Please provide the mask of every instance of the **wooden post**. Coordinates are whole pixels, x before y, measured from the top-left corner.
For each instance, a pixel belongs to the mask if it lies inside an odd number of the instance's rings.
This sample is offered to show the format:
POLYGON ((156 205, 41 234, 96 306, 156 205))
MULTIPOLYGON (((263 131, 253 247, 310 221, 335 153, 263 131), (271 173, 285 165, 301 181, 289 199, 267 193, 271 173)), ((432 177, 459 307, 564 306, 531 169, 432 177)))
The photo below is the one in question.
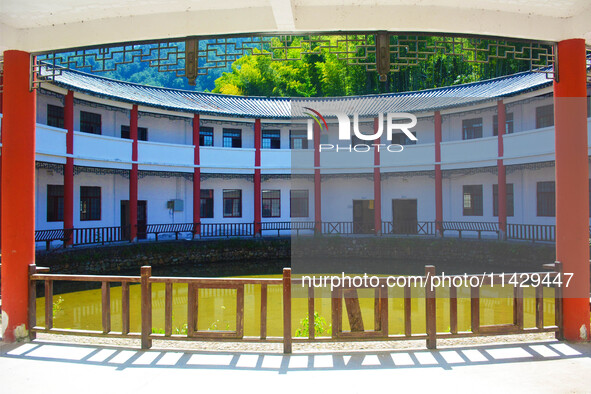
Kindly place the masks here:
POLYGON ((53 280, 45 280, 45 330, 48 331, 53 328, 53 280))
POLYGON ((188 285, 187 319, 188 329, 187 334, 189 337, 194 336, 195 332, 197 329, 197 289, 195 284, 189 283, 188 285))
POLYGON ((457 334, 458 331, 457 326, 457 289, 455 286, 451 285, 450 290, 450 333, 455 334, 457 334))
POLYGON ((310 285, 308 288, 308 321, 309 333, 308 338, 310 339, 314 339, 315 337, 315 318, 314 313, 315 315, 314 294, 314 287, 310 285))
POLYGON ((165 336, 172 336, 172 323, 173 291, 173 283, 167 282, 165 285, 165 336))
POLYGON ((36 333, 32 330, 36 325, 36 281, 31 279, 31 276, 36 273, 36 264, 29 264, 29 289, 28 304, 29 304, 28 311, 29 340, 34 340, 36 337, 36 333))
POLYGON ((411 289, 410 284, 407 284, 404 289, 404 315, 405 337, 412 337, 412 332, 411 309, 411 289))
POLYGON ((261 284, 261 296, 260 319, 260 339, 266 339, 267 333, 267 284, 261 284))
POLYGON ((129 297, 129 282, 122 282, 121 286, 122 296, 122 334, 128 334, 130 330, 130 320, 129 297))
POLYGON ((436 349, 436 291, 433 285, 433 277, 436 275, 435 266, 431 265, 425 265, 425 275, 427 279, 425 292, 426 312, 426 328, 427 336, 426 345, 428 349, 436 349))
POLYGON ((284 354, 291 354, 292 352, 291 320, 291 268, 284 268, 283 271, 283 340, 284 354))
POLYGON ((477 335, 480 331, 480 290, 478 286, 473 286, 475 287, 471 287, 471 331, 477 335))
POLYGON ((111 326, 110 303, 110 283, 104 280, 101 285, 101 295, 102 305, 101 309, 102 315, 102 325, 104 334, 108 334, 111 330, 111 326))
POLYGON ((152 329, 152 299, 150 278, 151 276, 151 266, 142 266, 141 269, 141 349, 149 349, 152 345, 152 341, 150 337, 152 329))
POLYGON ((519 286, 514 286, 514 324, 519 331, 523 330, 524 326, 524 308, 523 291, 523 287, 519 286))
MULTIPOLYGON (((563 310, 563 300, 562 284, 555 287, 555 323, 558 328, 558 330, 555 335, 556 339, 560 340, 564 340, 563 310)), ((556 260, 555 265, 555 272, 559 275, 561 280, 563 279, 562 275, 563 271, 562 263, 556 260)))
POLYGON ((544 303, 543 296, 543 292, 544 288, 542 284, 541 284, 536 287, 535 291, 536 301, 536 327, 541 330, 544 326, 544 312, 543 307, 544 303))

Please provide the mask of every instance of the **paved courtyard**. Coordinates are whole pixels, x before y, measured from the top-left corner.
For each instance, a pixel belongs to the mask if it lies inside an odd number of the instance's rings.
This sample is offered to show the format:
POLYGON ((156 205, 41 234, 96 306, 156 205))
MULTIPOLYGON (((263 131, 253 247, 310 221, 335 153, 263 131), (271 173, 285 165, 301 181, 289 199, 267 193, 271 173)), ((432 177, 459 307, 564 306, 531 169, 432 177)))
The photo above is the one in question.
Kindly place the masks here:
POLYGON ((365 393, 380 390, 410 392, 460 392, 465 391, 538 393, 591 392, 591 344, 570 344, 554 341, 444 348, 435 351, 417 350, 366 352, 297 353, 290 356, 272 353, 176 351, 155 349, 147 351, 109 346, 76 345, 37 340, 33 343, 1 345, 0 368, 0 390, 3 394, 36 392, 57 393, 117 393, 121 392, 164 393, 179 389, 194 392, 251 392, 300 393, 304 392, 365 393))

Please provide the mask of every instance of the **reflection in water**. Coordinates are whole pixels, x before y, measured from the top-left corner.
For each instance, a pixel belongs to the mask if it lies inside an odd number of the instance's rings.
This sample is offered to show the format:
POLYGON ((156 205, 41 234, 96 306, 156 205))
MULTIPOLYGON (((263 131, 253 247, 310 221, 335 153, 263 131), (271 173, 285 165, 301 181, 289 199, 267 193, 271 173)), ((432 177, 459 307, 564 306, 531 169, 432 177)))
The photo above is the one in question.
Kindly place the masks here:
MULTIPOLYGON (((101 330, 101 291, 97 289, 54 295, 54 328, 101 330)), ((200 289, 198 297, 198 330, 236 330, 236 289, 200 289)), ((513 323, 513 287, 499 288, 486 286, 481 289, 481 313, 480 320, 482 325, 513 323)), ((260 285, 245 285, 244 324, 245 336, 258 336, 260 332, 260 285)), ((282 336, 282 287, 268 285, 268 309, 267 328, 268 336, 282 336)), ((403 289, 389 288, 389 335, 404 334, 404 310, 403 289)), ((173 331, 181 330, 187 322, 187 285, 175 284, 173 288, 173 331)), ((412 333, 425 333, 425 313, 424 288, 412 288, 412 333)), ((292 332, 299 328, 301 320, 307 317, 307 288, 293 286, 292 313, 292 332)), ((165 289, 164 284, 152 284, 153 326, 156 331, 164 330, 164 319, 165 289)), ((449 332, 449 289, 437 289, 437 332, 449 332)), ((458 288, 458 331, 470 330, 470 288, 458 288)), ((373 290, 361 289, 359 293, 361 310, 366 331, 374 328, 374 309, 373 290)), ((130 285, 130 296, 131 332, 140 332, 140 285, 130 285)), ((315 311, 330 323, 331 317, 330 290, 316 289, 315 311)), ((121 287, 111 287, 112 331, 121 331, 121 287)), ((524 292, 524 327, 535 327, 535 299, 534 289, 526 288, 524 292)), ((544 325, 554 325, 554 290, 547 287, 544 291, 544 325)), ((40 296, 37 300, 37 321, 40 326, 44 325, 44 298, 40 296)), ((343 330, 349 330, 347 316, 344 312, 343 330)), ((265 275, 265 277, 281 277, 278 275, 265 275)))

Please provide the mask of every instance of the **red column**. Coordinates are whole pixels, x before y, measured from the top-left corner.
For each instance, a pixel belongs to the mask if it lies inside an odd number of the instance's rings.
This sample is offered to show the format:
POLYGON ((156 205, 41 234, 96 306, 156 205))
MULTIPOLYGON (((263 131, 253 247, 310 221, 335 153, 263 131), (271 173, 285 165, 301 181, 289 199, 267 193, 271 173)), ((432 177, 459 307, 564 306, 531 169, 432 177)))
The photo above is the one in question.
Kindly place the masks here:
MULTIPOLYGON (((0 153, 0 207, 1 205, 1 190, 2 190, 1 186, 1 182, 2 162, 2 157, 0 153)), ((2 89, 0 89, 0 113, 3 113, 3 109, 2 105, 3 97, 2 89)), ((3 85, 3 77, 1 73, 0 75, 0 87, 4 86, 3 85)), ((0 132, 0 144, 2 144, 2 135, 0 132)), ((0 248, 1 246, 1 235, 0 236, 0 248)), ((0 212, 0 223, 1 221, 1 210, 0 212)), ((0 232, 1 233, 1 229, 0 232)))
POLYGON ((497 198, 498 202, 498 215, 499 235, 501 239, 506 239, 507 223, 507 203, 506 172, 502 158, 504 154, 503 136, 505 132, 506 122, 506 107, 501 99, 497 103, 498 127, 498 155, 499 159, 497 160, 498 180, 497 198))
POLYGON ((137 162, 138 158, 138 105, 133 105, 130 115, 130 138, 132 141, 132 168, 130 172, 129 191, 129 223, 131 227, 130 232, 130 242, 137 242, 137 219, 138 207, 137 209, 138 201, 138 166, 137 162))
POLYGON ((200 146, 199 142, 200 126, 200 118, 199 114, 194 114, 193 125, 192 142, 194 146, 194 161, 193 192, 193 220, 194 228, 193 235, 200 235, 200 191, 201 187, 200 182, 200 146))
POLYGON ((313 128, 314 158, 314 200, 315 222, 315 232, 319 234, 321 233, 322 229, 321 202, 321 186, 320 163, 320 152, 319 148, 320 142, 320 126, 314 122, 313 128))
POLYGON ((2 167, 1 235, 2 239, 1 290, 3 325, 7 326, 2 340, 9 342, 15 341, 17 334, 22 334, 16 327, 26 327, 28 318, 28 265, 35 262, 35 150, 36 104, 36 92, 30 90, 30 54, 22 51, 10 50, 4 52, 4 94, 2 132, 3 136, 2 167))
POLYGON ((434 116, 435 154, 435 189, 436 231, 439 235, 443 235, 442 223, 443 219, 442 194, 442 186, 441 157, 441 146, 440 146, 442 139, 442 119, 440 111, 435 111, 434 116))
POLYGON ((556 163, 556 260, 562 262, 564 272, 574 274, 568 287, 563 286, 563 310, 564 336, 566 340, 577 341, 589 339, 590 314, 589 309, 590 280, 589 261, 589 197, 588 184, 589 180, 587 142, 585 40, 581 39, 570 39, 558 43, 558 81, 554 81, 555 141, 556 163))
MULTIPOLYGON (((374 184, 374 231, 377 236, 381 233, 382 218, 381 215, 381 183, 380 160, 380 152, 378 146, 374 146, 374 172, 373 176, 374 184)), ((379 118, 374 118, 374 133, 377 133, 379 126, 379 118)), ((380 138, 376 138, 374 144, 380 144, 380 138)))
POLYGON ((254 127, 255 137, 255 159, 254 182, 254 227, 255 235, 261 235, 261 173, 260 167, 261 165, 261 143, 262 139, 261 132, 261 120, 256 118, 254 127))
MULTIPOLYGON (((64 126, 67 131, 66 140, 66 154, 67 152, 66 162, 64 170, 64 198, 63 202, 64 206, 63 219, 63 225, 64 229, 73 229, 74 225, 74 171, 73 156, 74 136, 74 92, 69 90, 65 97, 64 104, 64 126)), ((73 242, 72 236, 66 241, 66 245, 71 246, 73 242)))

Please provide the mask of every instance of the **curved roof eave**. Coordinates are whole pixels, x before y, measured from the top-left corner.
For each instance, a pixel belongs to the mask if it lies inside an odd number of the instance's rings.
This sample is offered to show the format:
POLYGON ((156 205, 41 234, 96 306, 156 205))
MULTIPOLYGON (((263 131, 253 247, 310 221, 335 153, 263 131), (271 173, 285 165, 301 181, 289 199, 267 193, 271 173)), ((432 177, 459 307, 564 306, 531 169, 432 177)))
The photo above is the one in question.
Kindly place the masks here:
POLYGON ((544 73, 524 72, 482 81, 419 91, 324 98, 247 97, 226 95, 157 87, 115 80, 73 70, 63 69, 51 83, 63 88, 76 91, 100 98, 177 112, 192 113, 214 116, 224 116, 241 118, 282 119, 304 118, 303 106, 313 106, 324 114, 331 114, 335 112, 356 113, 361 117, 373 116, 381 112, 425 112, 478 104, 495 99, 514 96, 545 88, 552 83, 544 73))

